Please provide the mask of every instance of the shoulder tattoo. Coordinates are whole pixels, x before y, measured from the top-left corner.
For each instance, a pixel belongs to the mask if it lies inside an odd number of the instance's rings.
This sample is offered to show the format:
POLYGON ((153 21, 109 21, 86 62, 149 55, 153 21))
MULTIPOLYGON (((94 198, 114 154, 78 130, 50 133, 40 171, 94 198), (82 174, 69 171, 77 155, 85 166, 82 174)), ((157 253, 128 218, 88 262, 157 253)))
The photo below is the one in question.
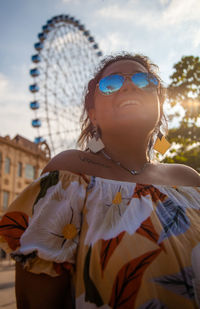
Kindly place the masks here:
POLYGON ((103 163, 97 162, 86 157, 82 155, 79 155, 80 160, 84 162, 88 162, 86 163, 96 165, 102 166, 106 168, 110 168, 110 166, 103 163))

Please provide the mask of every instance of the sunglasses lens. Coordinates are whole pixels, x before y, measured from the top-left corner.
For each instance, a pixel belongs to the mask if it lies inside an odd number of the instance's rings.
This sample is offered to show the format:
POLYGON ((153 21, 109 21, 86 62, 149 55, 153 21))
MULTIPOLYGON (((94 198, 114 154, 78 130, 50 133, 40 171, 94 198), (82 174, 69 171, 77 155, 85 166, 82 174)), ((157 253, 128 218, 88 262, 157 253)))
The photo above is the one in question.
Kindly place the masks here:
POLYGON ((132 76, 132 80, 135 85, 139 88, 144 88, 148 89, 155 88, 158 86, 158 82, 157 78, 150 74, 148 73, 141 72, 137 73, 132 76))
POLYGON ((116 74, 115 75, 111 75, 103 78, 99 81, 99 88, 101 92, 108 95, 113 93, 119 90, 123 84, 124 80, 124 77, 120 75, 116 74))

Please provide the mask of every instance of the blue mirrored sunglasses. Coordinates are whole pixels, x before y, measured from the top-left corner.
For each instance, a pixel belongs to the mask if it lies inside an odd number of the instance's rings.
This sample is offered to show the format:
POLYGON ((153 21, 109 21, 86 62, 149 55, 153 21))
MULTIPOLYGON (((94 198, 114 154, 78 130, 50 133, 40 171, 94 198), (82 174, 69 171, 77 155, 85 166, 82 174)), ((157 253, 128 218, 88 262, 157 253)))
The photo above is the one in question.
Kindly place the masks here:
POLYGON ((124 82, 127 77, 125 76, 130 76, 131 79, 134 84, 135 85, 139 88, 146 91, 154 91, 159 86, 159 82, 157 78, 152 74, 143 72, 139 72, 132 75, 125 75, 115 74, 107 76, 101 79, 98 84, 99 88, 99 89, 103 94, 108 95, 109 95, 119 90, 122 86, 124 82))

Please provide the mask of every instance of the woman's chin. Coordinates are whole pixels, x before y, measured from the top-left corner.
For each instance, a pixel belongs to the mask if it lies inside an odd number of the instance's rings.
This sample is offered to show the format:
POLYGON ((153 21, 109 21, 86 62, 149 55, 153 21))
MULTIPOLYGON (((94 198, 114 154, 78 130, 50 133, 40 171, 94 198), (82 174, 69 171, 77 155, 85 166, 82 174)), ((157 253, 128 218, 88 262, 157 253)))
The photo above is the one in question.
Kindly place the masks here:
POLYGON ((135 135, 140 136, 145 135, 145 136, 150 134, 154 131, 155 127, 155 123, 150 122, 149 123, 147 119, 140 119, 136 118, 138 119, 131 119, 129 122, 128 118, 126 121, 122 120, 115 121, 115 123, 112 123, 112 126, 110 125, 107 127, 102 128, 102 133, 104 130, 105 134, 112 135, 125 135, 123 136, 130 135, 135 135))

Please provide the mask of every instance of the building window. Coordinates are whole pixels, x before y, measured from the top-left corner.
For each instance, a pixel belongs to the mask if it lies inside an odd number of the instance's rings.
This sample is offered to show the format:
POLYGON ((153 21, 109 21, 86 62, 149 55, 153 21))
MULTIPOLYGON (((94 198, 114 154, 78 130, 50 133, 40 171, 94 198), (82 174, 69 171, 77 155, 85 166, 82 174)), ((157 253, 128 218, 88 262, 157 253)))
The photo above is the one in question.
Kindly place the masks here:
POLYGON ((25 177, 29 179, 34 179, 35 177, 35 169, 32 165, 28 164, 26 164, 25 169, 25 177))
POLYGON ((8 179, 4 179, 4 184, 7 185, 9 184, 9 180, 8 179))
POLYGON ((5 160, 5 169, 4 170, 5 174, 9 174, 10 172, 10 168, 11 162, 10 158, 6 157, 5 160))
POLYGON ((5 191, 3 191, 3 210, 6 210, 8 206, 9 202, 9 192, 5 191))
POLYGON ((18 162, 17 169, 17 175, 18 177, 22 177, 22 167, 23 167, 21 162, 18 162))

